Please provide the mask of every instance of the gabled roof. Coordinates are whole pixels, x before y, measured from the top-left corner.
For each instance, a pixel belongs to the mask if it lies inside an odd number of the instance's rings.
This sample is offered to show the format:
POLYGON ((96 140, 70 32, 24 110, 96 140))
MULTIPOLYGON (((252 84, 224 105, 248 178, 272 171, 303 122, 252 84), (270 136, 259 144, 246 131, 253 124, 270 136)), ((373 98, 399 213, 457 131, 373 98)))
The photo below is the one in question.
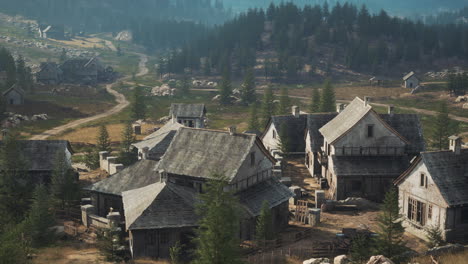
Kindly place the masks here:
POLYGON ((108 194, 120 196, 122 195, 122 192, 143 187, 154 183, 160 181, 159 173, 157 172, 158 162, 150 160, 140 160, 140 161, 105 179, 85 188, 86 190, 108 194))
POLYGON ((423 134, 423 130, 421 124, 420 119, 418 114, 379 114, 379 117, 387 123, 390 127, 396 131, 410 143, 406 147, 407 153, 416 154, 426 150, 426 147, 423 134))
MULTIPOLYGON (((292 115, 272 116, 268 124, 267 128, 269 128, 272 123, 276 129, 279 134, 281 129, 282 124, 285 124, 287 128, 287 134, 290 141, 289 141, 291 152, 305 152, 305 141, 304 141, 307 122, 307 114, 302 114, 298 116, 300 117, 296 117, 292 115)), ((266 129, 264 133, 265 133, 269 130, 266 129)), ((262 137, 263 138, 265 134, 263 134, 262 137)))
POLYGON ((416 74, 414 73, 416 72, 412 71, 411 72, 404 76, 403 79, 405 81, 412 77, 413 76, 415 76, 416 78, 418 77, 414 75, 416 74))
POLYGON ((183 117, 190 118, 199 118, 203 117, 206 113, 206 109, 204 104, 171 104, 171 106, 169 116, 183 117))
POLYGON ((159 167, 168 173, 172 174, 203 178, 208 178, 214 173, 222 173, 231 180, 234 179, 243 163, 251 152, 254 145, 257 145, 271 162, 275 162, 274 158, 270 155, 261 142, 255 135, 238 133, 231 135, 227 132, 183 127, 179 129, 166 152, 162 158, 159 167))
POLYGON ((337 113, 325 113, 323 114, 312 114, 308 115, 307 122, 307 133, 309 133, 310 138, 311 150, 314 152, 318 152, 323 145, 324 143, 324 139, 320 132, 319 133, 319 129, 329 122, 339 114, 337 113))
POLYGON ((144 138, 144 140, 131 145, 139 149, 144 149, 142 148, 149 147, 150 152, 159 153, 163 153, 166 151, 179 128, 184 126, 176 122, 175 123, 169 122, 157 131, 151 134, 144 138))
POLYGON ((93 57, 89 59, 89 61, 83 66, 86 68, 93 62, 97 59, 97 57, 93 57))
POLYGON ((339 176, 400 176, 409 166, 409 157, 405 156, 357 156, 339 156, 333 155, 332 157, 335 174, 339 176))
POLYGON ((273 179, 269 179, 269 180, 258 183, 236 194, 241 204, 248 211, 251 216, 259 216, 263 205, 263 201, 267 201, 271 209, 289 200, 289 199, 295 195, 283 184, 277 180, 273 179))
POLYGON ((20 88, 17 84, 15 84, 10 88, 4 92, 3 93, 2 95, 5 96, 10 93, 10 92, 15 91, 22 95, 23 97, 25 94, 24 90, 20 88))
POLYGON ((429 173, 444 199, 449 206, 468 205, 468 149, 463 149, 459 155, 457 155, 451 151, 423 152, 418 160, 414 162, 412 167, 400 176, 395 182, 396 186, 403 182, 406 177, 412 173, 419 163, 423 162, 426 166, 429 173))
POLYGON ((195 211, 195 206, 197 202, 197 194, 194 189, 184 187, 168 182, 156 183, 134 190, 124 192, 122 196, 124 208, 126 226, 127 230, 148 229, 176 228, 183 227, 193 227, 197 225, 198 217, 195 211))

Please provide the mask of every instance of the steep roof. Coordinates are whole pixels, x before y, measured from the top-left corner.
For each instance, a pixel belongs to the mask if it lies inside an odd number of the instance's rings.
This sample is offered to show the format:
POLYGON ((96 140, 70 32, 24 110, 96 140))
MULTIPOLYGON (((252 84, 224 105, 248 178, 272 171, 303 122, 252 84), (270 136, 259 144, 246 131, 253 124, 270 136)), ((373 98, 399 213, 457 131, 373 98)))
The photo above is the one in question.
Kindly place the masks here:
POLYGON ((204 104, 174 104, 176 103, 172 104, 171 105, 169 116, 173 116, 174 115, 177 117, 198 118, 202 117, 206 114, 206 109, 204 104))
POLYGON ((276 116, 272 116, 269 124, 273 124, 279 133, 281 129, 282 124, 285 124, 287 128, 287 134, 290 141, 289 141, 291 152, 305 152, 305 141, 304 141, 307 122, 307 114, 302 114, 298 116, 300 117, 296 117, 292 115, 276 116))
POLYGON ((309 134, 311 142, 310 141, 311 146, 310 146, 312 151, 315 152, 319 151, 321 147, 322 147, 324 143, 324 139, 320 132, 319 133, 319 129, 325 125, 338 115, 338 113, 329 113, 327 114, 312 114, 308 115, 307 122, 307 130, 309 134))
POLYGON ((415 73, 414 71, 409 72, 411 73, 406 74, 403 78, 404 82, 405 81, 412 77, 413 76, 417 77, 416 78, 418 77, 414 75, 416 74, 415 73))
POLYGON ((236 194, 244 208, 248 211, 251 216, 256 216, 260 215, 261 210, 264 201, 267 201, 271 209, 289 200, 289 198, 293 197, 294 195, 286 186, 278 181, 279 180, 269 179, 269 180, 261 182, 252 186, 251 187, 236 194))
POLYGON ((176 122, 175 123, 169 122, 157 131, 151 134, 144 138, 144 140, 131 145, 139 149, 144 149, 142 148, 148 147, 151 152, 159 153, 163 153, 166 151, 179 128, 184 126, 176 122))
POLYGON ((123 201, 125 216, 126 228, 131 230, 140 229, 157 229, 166 228, 193 227, 197 225, 198 217, 195 211, 195 207, 197 200, 197 194, 194 189, 184 187, 168 182, 156 183, 134 190, 123 192, 123 201))
POLYGON ((392 176, 390 175, 398 176, 402 174, 409 166, 409 157, 403 156, 390 157, 382 156, 340 156, 332 155, 334 170, 337 176, 343 176, 368 176, 366 175, 377 176, 381 175, 388 176, 392 176))
POLYGON ((227 132, 183 127, 179 129, 166 152, 160 162, 160 169, 164 169, 167 173, 194 177, 207 178, 214 173, 224 173, 226 177, 232 180, 237 174, 239 169, 255 144, 257 144, 267 157, 273 161, 275 161, 254 134, 237 134, 231 135, 227 132))
POLYGON ((347 132, 353 127, 363 118, 370 112, 372 111, 372 107, 368 104, 366 105, 364 101, 357 97, 344 109, 344 110, 333 119, 320 129, 319 128, 320 133, 324 136, 331 145, 334 142, 347 132))
POLYGON ((158 162, 150 160, 140 160, 140 161, 105 179, 85 188, 86 190, 97 192, 121 196, 122 192, 143 187, 154 183, 160 180, 159 173, 158 175, 157 168, 158 162))
POLYGON ((409 144, 407 144, 406 149, 407 153, 416 154, 426 150, 426 147, 423 134, 423 130, 421 124, 420 119, 418 114, 378 114, 381 118, 403 137, 408 140, 409 144))
POLYGON ((2 95, 5 96, 10 93, 10 92, 15 91, 22 95, 23 97, 25 93, 23 89, 22 89, 16 84, 15 84, 10 87, 12 88, 10 88, 4 92, 3 93, 2 95))
MULTIPOLYGON (((457 155, 451 151, 425 152, 421 153, 419 161, 425 164, 429 173, 440 192, 449 206, 468 205, 468 149, 463 149, 459 155, 457 155)), ((414 169, 417 164, 416 162, 413 167, 400 176, 395 182, 397 184, 401 183, 414 169)))

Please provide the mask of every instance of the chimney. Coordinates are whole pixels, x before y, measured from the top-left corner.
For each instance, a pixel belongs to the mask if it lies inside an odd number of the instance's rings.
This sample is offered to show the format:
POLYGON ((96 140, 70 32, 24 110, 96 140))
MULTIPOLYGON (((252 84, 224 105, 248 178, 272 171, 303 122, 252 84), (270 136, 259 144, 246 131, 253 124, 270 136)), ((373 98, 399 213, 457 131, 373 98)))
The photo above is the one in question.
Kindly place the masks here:
POLYGON ((450 137, 449 136, 450 150, 453 152, 457 155, 458 155, 462 152, 461 151, 462 146, 461 148, 462 143, 461 138, 455 135, 454 135, 450 137))
POLYGON ((365 96, 364 98, 364 102, 365 106, 368 106, 370 103, 370 97, 369 96, 365 96))
POLYGON ((343 103, 337 103, 336 106, 336 112, 339 113, 340 113, 344 110, 346 105, 343 103))
POLYGON ((149 147, 144 147, 142 150, 142 159, 147 160, 149 157, 149 147))
POLYGON ((236 134, 236 126, 233 126, 229 127, 229 134, 232 136, 236 134))
POLYGON ((391 116, 393 116, 394 112, 394 107, 395 109, 394 105, 388 105, 388 114, 391 116))
POLYGON ((294 117, 299 118, 300 116, 300 108, 297 106, 292 106, 292 114, 294 117))

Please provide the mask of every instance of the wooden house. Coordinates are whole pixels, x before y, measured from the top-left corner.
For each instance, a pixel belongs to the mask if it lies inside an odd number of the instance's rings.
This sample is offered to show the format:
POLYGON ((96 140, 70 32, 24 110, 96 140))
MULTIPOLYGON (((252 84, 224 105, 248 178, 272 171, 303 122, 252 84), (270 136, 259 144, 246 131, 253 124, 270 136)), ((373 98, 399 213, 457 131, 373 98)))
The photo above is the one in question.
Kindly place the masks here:
POLYGON ((169 115, 172 120, 183 125, 187 127, 198 128, 204 128, 206 119, 206 108, 204 104, 171 104, 169 115))
POLYGON ((40 70, 36 73, 36 81, 43 84, 55 85, 60 83, 62 79, 62 75, 63 73, 58 64, 54 62, 42 62, 40 66, 40 70))
POLYGON ((403 87, 413 89, 419 86, 421 81, 420 80, 413 71, 403 77, 403 87))
POLYGON ((369 98, 362 100, 356 97, 345 109, 329 122, 318 130, 323 137, 323 144, 320 150, 316 153, 317 148, 314 142, 321 142, 320 138, 314 138, 314 133, 308 133, 311 145, 308 150, 308 156, 319 162, 322 169, 320 177, 326 178, 329 188, 327 195, 329 199, 341 200, 350 197, 363 197, 371 200, 380 201, 394 180, 409 167, 409 161, 421 151, 425 151, 425 144, 423 138, 419 117, 412 114, 395 114, 390 109, 388 114, 382 115, 374 111, 369 103, 369 98))
POLYGON ((67 83, 81 84, 90 85, 98 83, 99 74, 104 72, 105 70, 97 57, 93 57, 91 58, 76 58, 70 59, 64 62, 60 67, 63 73, 63 81, 67 83))
POLYGON ((24 100, 25 94, 24 90, 20 88, 17 84, 14 84, 12 87, 7 90, 2 94, 5 101, 8 105, 22 105, 24 104, 24 100))
POLYGON ((275 230, 279 230, 287 226, 289 217, 288 202, 293 195, 289 189, 273 177, 272 169, 275 161, 265 148, 257 136, 250 134, 237 134, 233 128, 228 132, 186 128, 180 128, 158 165, 161 181, 145 187, 123 193, 123 201, 126 224, 130 239, 130 246, 133 257, 142 257, 165 258, 169 257, 169 249, 178 241, 187 246, 197 224, 198 217, 194 210, 197 200, 197 194, 203 191, 206 181, 215 173, 223 174, 228 178, 229 184, 228 189, 235 192, 244 210, 241 218, 239 238, 247 240, 254 238, 256 220, 260 213, 263 201, 267 201, 272 211, 275 230))
POLYGON ((424 152, 412 163, 411 167, 396 180, 395 183, 399 190, 399 204, 401 212, 404 218, 404 225, 407 231, 423 239, 427 239, 427 229, 434 228, 438 228, 441 232, 444 239, 449 242, 464 242, 468 241, 468 149, 462 149, 460 137, 450 137, 450 150, 446 151, 424 152))

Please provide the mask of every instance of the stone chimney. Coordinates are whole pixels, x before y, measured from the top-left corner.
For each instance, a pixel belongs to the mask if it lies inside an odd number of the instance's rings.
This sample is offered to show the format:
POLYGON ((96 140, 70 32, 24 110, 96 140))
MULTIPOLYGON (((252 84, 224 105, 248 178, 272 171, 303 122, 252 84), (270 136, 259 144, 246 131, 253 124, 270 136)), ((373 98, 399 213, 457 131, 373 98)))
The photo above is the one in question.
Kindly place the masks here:
POLYGON ((231 136, 236 134, 236 126, 233 126, 229 127, 229 133, 231 136))
POLYGON ((388 114, 391 116, 393 116, 395 107, 393 106, 395 105, 388 105, 388 114))
POLYGON ((300 116, 300 108, 297 106, 292 106, 292 114, 295 118, 299 118, 300 116))
POLYGON ((365 96, 364 99, 364 105, 367 106, 370 104, 370 97, 369 96, 365 96))
POLYGON ((340 113, 345 109, 346 105, 343 103, 337 103, 336 106, 336 112, 339 113, 340 113))
POLYGON ((459 155, 461 153, 462 143, 461 138, 455 135, 449 137, 450 150, 456 154, 457 155, 459 155))
POLYGON ((147 160, 149 157, 149 147, 144 147, 142 150, 142 159, 147 160))

